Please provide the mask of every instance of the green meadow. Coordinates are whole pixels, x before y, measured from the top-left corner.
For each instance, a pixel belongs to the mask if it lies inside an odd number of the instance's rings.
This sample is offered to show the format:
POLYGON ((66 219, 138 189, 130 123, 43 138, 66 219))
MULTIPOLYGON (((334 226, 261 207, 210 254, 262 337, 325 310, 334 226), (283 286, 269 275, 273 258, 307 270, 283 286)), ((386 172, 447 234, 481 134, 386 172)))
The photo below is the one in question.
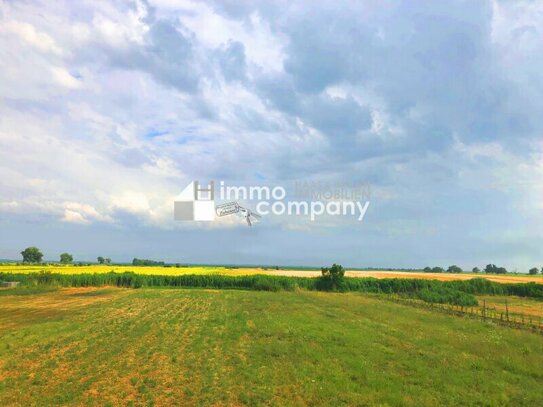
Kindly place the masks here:
POLYGON ((114 288, 69 288, 57 289, 36 287, 0 291, 0 405, 156 405, 310 405, 457 406, 461 405, 500 406, 506 405, 527 406, 543 405, 543 335, 534 332, 497 325, 491 322, 449 315, 382 300, 379 296, 360 293, 335 293, 299 290, 272 292, 261 291, 153 288, 130 289, 114 288))

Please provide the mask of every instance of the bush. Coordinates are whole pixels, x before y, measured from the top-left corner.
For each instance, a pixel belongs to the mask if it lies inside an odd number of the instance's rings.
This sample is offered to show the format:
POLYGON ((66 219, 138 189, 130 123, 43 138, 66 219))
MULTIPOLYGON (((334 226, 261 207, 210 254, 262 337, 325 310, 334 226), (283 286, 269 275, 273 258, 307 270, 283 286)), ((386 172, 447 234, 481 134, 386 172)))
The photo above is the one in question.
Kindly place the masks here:
POLYGON ((425 302, 457 305, 462 306, 475 306, 479 304, 473 295, 447 287, 435 287, 431 289, 426 288, 421 290, 417 293, 417 297, 425 302))
POLYGON ((330 268, 324 268, 326 267, 321 268, 322 277, 321 278, 321 282, 320 286, 325 289, 335 290, 341 287, 344 277, 345 272, 344 268, 340 265, 334 263, 330 268))

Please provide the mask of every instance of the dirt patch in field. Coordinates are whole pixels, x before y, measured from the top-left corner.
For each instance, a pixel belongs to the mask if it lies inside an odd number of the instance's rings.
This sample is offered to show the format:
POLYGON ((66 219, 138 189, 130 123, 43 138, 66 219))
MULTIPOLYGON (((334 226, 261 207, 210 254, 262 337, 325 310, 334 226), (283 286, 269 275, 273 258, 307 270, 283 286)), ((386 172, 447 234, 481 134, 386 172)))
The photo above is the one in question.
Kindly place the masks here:
POLYGON ((8 329, 20 327, 36 321, 50 320, 59 317, 63 315, 99 302, 107 301, 128 291, 87 287, 83 288, 66 288, 40 293, 33 295, 22 295, 14 290, 13 295, 4 295, 0 296, 0 308, 3 312, 0 315, 0 326, 4 329, 8 329))

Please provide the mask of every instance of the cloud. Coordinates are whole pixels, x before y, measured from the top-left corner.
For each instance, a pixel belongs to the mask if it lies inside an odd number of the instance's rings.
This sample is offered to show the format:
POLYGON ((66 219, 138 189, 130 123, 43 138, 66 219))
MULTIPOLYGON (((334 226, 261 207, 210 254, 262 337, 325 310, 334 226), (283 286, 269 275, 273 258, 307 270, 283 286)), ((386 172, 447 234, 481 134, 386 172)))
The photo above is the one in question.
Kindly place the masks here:
POLYGON ((238 80, 242 80, 246 79, 246 69, 245 49, 243 44, 238 41, 229 41, 227 45, 224 45, 218 50, 217 55, 221 67, 221 71, 227 81, 238 80))
POLYGON ((31 24, 17 21, 11 21, 0 28, 0 32, 6 33, 13 33, 30 45, 43 52, 46 52, 58 55, 62 55, 63 52, 52 37, 45 33, 37 31, 31 24))
MULTIPOLYGON (((0 18, 0 213, 9 220, 30 217, 36 221, 83 227, 148 227, 154 230, 198 230, 201 226, 171 224, 171 198, 190 180, 224 179, 230 182, 284 184, 301 179, 370 182, 377 192, 364 231, 348 222, 324 225, 345 257, 352 258, 345 247, 360 253, 361 243, 370 244, 377 256, 405 246, 404 237, 415 241, 409 249, 428 259, 446 259, 446 250, 462 249, 467 234, 487 253, 503 229, 522 240, 541 239, 541 211, 543 108, 541 5, 537 3, 484 1, 471 4, 453 0, 426 4, 403 1, 383 4, 368 1, 339 5, 333 1, 314 4, 280 2, 206 2, 155 0, 120 2, 5 3, 0 18)), ((321 227, 282 220, 260 228, 285 242, 285 259, 296 259, 294 240, 303 235, 304 247, 325 243, 312 235, 321 227)), ((243 236, 238 227, 232 227, 228 240, 243 236)), ((266 249, 253 242, 262 257, 266 249)), ((327 250, 321 245, 311 252, 327 250)))
POLYGON ((77 89, 82 86, 81 82, 71 75, 68 71, 63 68, 59 67, 52 67, 51 70, 52 75, 52 79, 58 84, 66 88, 71 89, 77 89))

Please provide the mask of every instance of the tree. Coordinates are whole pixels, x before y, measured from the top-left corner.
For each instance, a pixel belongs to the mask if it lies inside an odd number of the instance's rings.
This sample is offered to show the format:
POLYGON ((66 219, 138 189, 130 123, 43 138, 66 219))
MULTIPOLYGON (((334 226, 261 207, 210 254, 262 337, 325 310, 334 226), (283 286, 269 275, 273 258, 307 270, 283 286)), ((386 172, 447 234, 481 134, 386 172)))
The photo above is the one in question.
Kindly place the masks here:
POLYGON ((104 264, 105 260, 102 256, 98 256, 100 257, 97 257, 97 260, 99 264, 104 264))
POLYGON ((538 273, 538 270, 535 266, 533 269, 532 267, 529 271, 529 274, 532 275, 534 275, 538 273))
POLYGON ((321 271, 323 280, 324 280, 331 285, 329 286, 333 289, 337 288, 339 284, 343 281, 345 270, 342 266, 334 263, 330 268, 321 267, 321 271))
POLYGON ((455 265, 451 265, 447 270, 448 273, 462 273, 463 271, 460 267, 455 265))
POLYGON ((110 264, 111 262, 111 258, 105 258, 104 260, 106 264, 110 264))
POLYGON ((36 247, 29 247, 24 250, 20 253, 23 257, 23 262, 26 263, 39 263, 42 261, 43 255, 41 251, 36 247))
POLYGON ((472 270, 473 273, 479 273, 480 271, 481 270, 477 267, 474 267, 472 270))
POLYGON ((142 259, 134 258, 132 262, 132 265, 137 266, 163 266, 165 265, 164 261, 156 261, 148 259, 142 259))
POLYGON ((433 273, 443 273, 444 271, 445 270, 441 267, 433 267, 432 270, 433 273))
POLYGON ((432 268, 428 267, 426 267, 422 270, 426 273, 428 273, 432 272, 432 268))
POLYGON ((485 273, 503 274, 507 273, 507 270, 503 267, 497 267, 497 266, 493 264, 489 264, 484 268, 485 273))
POLYGON ((64 264, 68 264, 73 262, 73 256, 70 254, 65 252, 65 253, 60 254, 60 263, 64 264))

